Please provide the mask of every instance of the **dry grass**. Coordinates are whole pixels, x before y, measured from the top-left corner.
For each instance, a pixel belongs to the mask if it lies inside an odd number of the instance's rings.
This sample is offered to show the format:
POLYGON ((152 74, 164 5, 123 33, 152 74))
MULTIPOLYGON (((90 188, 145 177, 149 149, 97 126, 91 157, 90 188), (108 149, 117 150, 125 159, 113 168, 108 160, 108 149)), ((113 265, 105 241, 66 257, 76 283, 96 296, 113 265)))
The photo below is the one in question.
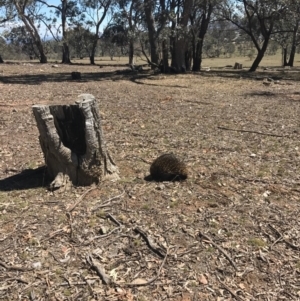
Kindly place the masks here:
POLYGON ((271 70, 250 74, 244 71, 223 70, 181 75, 155 75, 150 72, 135 74, 119 71, 112 67, 82 66, 58 66, 29 64, 21 65, 4 65, 0 66, 0 227, 0 300, 7 300, 270 300, 299 300, 300 248, 299 216, 300 206, 299 146, 300 124, 300 74, 298 69, 277 71, 271 70), (105 182, 88 193, 80 204, 69 215, 68 210, 88 188, 75 187, 70 191, 50 192, 40 184, 45 183, 44 174, 32 175, 23 171, 43 166, 43 159, 38 140, 38 133, 30 106, 39 103, 72 103, 80 93, 92 93, 99 101, 103 128, 108 147, 120 170, 121 181, 113 183, 105 182), (149 163, 163 152, 174 152, 186 161, 190 171, 188 180, 181 183, 156 183, 143 180, 149 173, 149 163), (104 268, 105 272, 116 285, 105 285, 91 267, 87 258, 88 253, 104 268), (70 81, 71 71, 81 71, 82 81, 70 81), (263 78, 270 76, 281 80, 268 86, 263 84, 263 78), (155 281, 141 287, 135 285, 157 277, 155 281), (119 198, 106 201, 122 193, 119 198))

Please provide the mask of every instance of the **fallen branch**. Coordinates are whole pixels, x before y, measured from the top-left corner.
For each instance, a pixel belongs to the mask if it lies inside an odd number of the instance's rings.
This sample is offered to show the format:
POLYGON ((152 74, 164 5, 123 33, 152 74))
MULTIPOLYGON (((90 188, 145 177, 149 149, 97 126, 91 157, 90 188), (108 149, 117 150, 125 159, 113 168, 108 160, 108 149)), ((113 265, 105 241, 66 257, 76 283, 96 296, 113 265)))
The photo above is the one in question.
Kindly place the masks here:
POLYGON ((146 233, 137 227, 133 230, 136 232, 140 234, 146 242, 150 249, 155 253, 161 257, 164 258, 165 254, 164 254, 165 252, 151 240, 152 239, 148 237, 146 233))
POLYGON ((93 187, 87 190, 87 191, 83 193, 77 202, 68 209, 68 212, 72 212, 76 207, 84 198, 89 192, 97 188, 98 187, 93 187))
POLYGON ((218 280, 227 291, 235 298, 239 301, 244 301, 244 299, 240 297, 230 288, 223 282, 218 278, 220 277, 217 277, 218 280))
POLYGON ((268 133, 266 133, 255 131, 248 130, 236 129, 227 128, 227 127, 218 126, 217 128, 219 129, 231 131, 242 132, 257 134, 261 135, 277 137, 283 138, 281 137, 287 138, 291 138, 288 136, 280 135, 268 133))
POLYGON ((277 234, 279 238, 274 242, 272 246, 276 243, 281 240, 285 242, 288 246, 295 250, 300 250, 300 246, 297 246, 293 244, 283 237, 283 235, 275 228, 270 224, 267 225, 277 234))
POLYGON ((168 250, 167 250, 161 265, 159 268, 157 273, 155 277, 154 277, 148 281, 144 283, 129 283, 121 284, 115 283, 116 285, 120 285, 122 287, 135 287, 146 286, 152 283, 156 280, 157 280, 160 275, 162 269, 166 261, 167 256, 168 254, 168 250))
POLYGON ((19 271, 24 272, 34 270, 31 268, 26 268, 18 266, 10 265, 5 264, 4 262, 0 261, 0 265, 6 269, 6 270, 15 271, 19 271))
POLYGON ((121 227, 122 225, 116 218, 109 213, 107 215, 108 218, 118 225, 118 227, 121 227))
POLYGON ((87 262, 91 265, 92 269, 94 269, 97 273, 98 275, 102 280, 104 284, 109 285, 111 283, 111 279, 106 274, 103 267, 99 264, 95 262, 91 254, 88 254, 86 257, 87 262))
POLYGON ((62 232, 66 231, 64 229, 60 229, 58 230, 57 230, 49 234, 48 233, 49 237, 46 237, 41 240, 41 242, 43 242, 47 240, 49 240, 56 236, 62 232))
POLYGON ((122 192, 122 193, 109 199, 103 203, 101 201, 101 204, 95 207, 90 211, 93 212, 101 208, 106 207, 111 204, 111 201, 119 198, 124 195, 125 191, 122 192))
POLYGON ((236 270, 238 270, 235 264, 231 258, 223 248, 218 245, 214 242, 212 240, 210 237, 200 232, 199 233, 200 237, 201 237, 205 238, 204 242, 207 242, 211 244, 219 250, 224 255, 234 268, 236 270))
POLYGON ((92 242, 97 239, 104 238, 108 237, 109 236, 121 228, 118 227, 116 228, 115 228, 108 233, 103 235, 97 236, 95 236, 88 241, 87 243, 83 244, 83 246, 87 246, 92 242))

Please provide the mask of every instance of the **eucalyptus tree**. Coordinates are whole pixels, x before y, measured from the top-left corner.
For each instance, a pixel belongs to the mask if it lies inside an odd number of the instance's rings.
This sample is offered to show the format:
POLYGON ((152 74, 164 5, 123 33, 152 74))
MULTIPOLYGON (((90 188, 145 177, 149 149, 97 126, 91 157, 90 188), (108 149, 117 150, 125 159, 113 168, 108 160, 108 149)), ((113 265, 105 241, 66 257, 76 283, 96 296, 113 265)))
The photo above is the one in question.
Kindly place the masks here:
POLYGON ((223 18, 231 22, 250 37, 257 51, 257 54, 249 71, 255 71, 263 58, 267 49, 272 34, 274 33, 275 25, 283 18, 288 7, 287 1, 283 0, 226 0, 221 6, 220 14, 223 18))
POLYGON ((84 15, 78 6, 77 0, 61 0, 59 5, 51 4, 51 1, 35 0, 36 2, 44 5, 51 10, 51 13, 54 8, 54 17, 52 18, 44 15, 41 19, 53 36, 57 41, 61 38, 59 36, 61 33, 62 49, 62 63, 67 64, 71 63, 70 56, 69 44, 68 39, 68 22, 74 25, 79 24, 84 19, 84 15), (53 29, 56 25, 56 23, 60 23, 57 29, 56 38, 53 29), (58 22, 57 17, 60 17, 60 22, 58 22))
POLYGON ((36 17, 39 13, 41 7, 33 0, 12 0, 11 2, 16 10, 18 18, 23 22, 26 29, 32 38, 38 50, 40 63, 47 63, 47 57, 44 48, 42 39, 39 32, 39 23, 36 17))
POLYGON ((143 0, 117 0, 117 5, 116 7, 117 11, 114 15, 114 19, 118 21, 114 23, 123 23, 127 37, 128 43, 128 48, 129 64, 133 64, 133 61, 135 49, 134 45, 138 38, 138 37, 143 19, 143 0))
POLYGON ((170 5, 171 34, 170 40, 171 60, 171 68, 176 72, 183 72, 187 69, 186 58, 186 53, 188 49, 189 35, 189 28, 188 28, 190 16, 193 8, 193 0, 185 0, 179 1, 175 0, 171 0, 170 5))
MULTIPOLYGON (((152 59, 147 58, 150 64, 153 69, 159 66, 162 72, 169 72, 169 58, 170 36, 171 32, 169 24, 171 21, 171 16, 170 11, 171 6, 171 1, 159 0, 158 1, 144 0, 143 4, 144 8, 145 21, 146 21, 145 27, 147 28, 148 35, 148 39, 150 46, 150 58, 152 59), (161 50, 162 55, 159 54, 161 50)), ((145 51, 144 54, 147 57, 145 51)))
POLYGON ((22 53, 26 54, 28 57, 33 58, 37 58, 39 57, 39 53, 34 40, 28 31, 27 31, 25 26, 16 26, 18 27, 14 27, 9 31, 4 32, 4 36, 9 43, 11 45, 18 49, 20 49, 22 53))
POLYGON ((204 39, 206 34, 214 12, 218 5, 220 5, 223 0, 195 0, 194 7, 191 12, 190 18, 191 22, 191 33, 192 37, 191 42, 192 42, 193 62, 192 71, 200 71, 201 68, 204 39))
MULTIPOLYGON (((0 27, 3 26, 5 26, 5 23, 10 21, 14 19, 16 16, 16 14, 13 6, 11 2, 11 1, 4 0, 0 0, 0 27)), ((0 63, 4 63, 4 62, 0 53, 0 63)), ((0 42, 3 42, 3 38, 0 37, 2 41, 0 42)))
POLYGON ((113 6, 116 0, 80 0, 80 5, 85 13, 86 14, 86 18, 84 23, 88 26, 90 32, 94 27, 94 33, 92 38, 92 42, 88 48, 90 60, 90 64, 95 64, 95 55, 98 42, 100 35, 100 27, 103 22, 107 16, 109 9, 113 9, 113 6))
POLYGON ((283 18, 276 24, 273 39, 281 45, 283 54, 283 62, 282 62, 284 66, 293 66, 297 47, 300 43, 300 37, 299 33, 300 27, 300 2, 297 0, 287 0, 288 8, 283 18))

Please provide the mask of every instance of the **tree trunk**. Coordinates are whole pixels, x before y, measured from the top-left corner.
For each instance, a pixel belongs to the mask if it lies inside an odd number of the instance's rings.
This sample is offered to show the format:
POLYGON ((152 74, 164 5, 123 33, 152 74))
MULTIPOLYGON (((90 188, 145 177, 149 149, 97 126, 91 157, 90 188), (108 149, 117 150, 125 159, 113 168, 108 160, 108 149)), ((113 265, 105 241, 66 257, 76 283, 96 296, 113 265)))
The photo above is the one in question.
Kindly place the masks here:
POLYGON ((283 66, 287 66, 288 65, 287 58, 287 47, 284 47, 282 50, 282 64, 283 66))
POLYGON ((4 63, 4 62, 1 55, 0 56, 0 63, 4 63))
POLYGON ((95 65, 95 56, 97 44, 97 41, 93 41, 93 44, 91 50, 90 59, 90 63, 91 65, 95 65))
MULTIPOLYGON (((155 23, 152 10, 153 1, 148 0, 144 0, 144 8, 146 19, 148 31, 148 36, 151 49, 150 53, 151 55, 151 62, 157 65, 159 65, 159 57, 157 43, 157 36, 155 27, 155 23)), ((155 65, 151 65, 151 69, 155 69, 155 65)))
POLYGON ((70 56, 69 47, 67 43, 65 42, 64 41, 63 46, 62 62, 62 64, 69 64, 71 63, 70 56))
POLYGON ((296 52, 296 47, 297 49, 296 45, 292 45, 291 52, 290 51, 289 61, 287 62, 287 66, 293 67, 294 63, 295 56, 296 52))
POLYGON ((264 56, 265 52, 266 52, 270 36, 266 38, 265 39, 262 48, 259 50, 258 51, 257 56, 254 61, 250 69, 249 68, 249 72, 253 72, 256 71, 256 70, 264 56))
POLYGON ((203 42, 202 38, 201 40, 198 40, 196 44, 194 56, 193 61, 192 71, 199 71, 201 70, 202 58, 203 42))
POLYGON ((130 39, 129 44, 129 65, 132 65, 133 64, 134 50, 134 40, 130 39))
POLYGON ((186 70, 186 56, 185 58, 186 50, 186 43, 185 39, 182 38, 174 42, 174 47, 172 55, 172 60, 171 65, 174 70, 179 73, 181 72, 185 72, 186 70))
POLYGON ((108 178, 114 180, 118 179, 118 169, 110 156, 106 146, 101 127, 101 122, 96 100, 93 95, 87 94, 82 94, 78 98, 74 105, 54 105, 50 106, 42 105, 34 105, 32 108, 40 134, 39 138, 41 147, 45 158, 45 162, 49 176, 54 179, 50 186, 51 189, 56 189, 66 184, 71 182, 75 185, 90 185, 101 181, 108 178))
POLYGON ((298 20, 295 26, 294 26, 292 42, 291 50, 288 63, 288 66, 293 67, 294 63, 295 56, 297 47, 297 42, 299 26, 300 21, 298 20))
POLYGON ((187 68, 186 63, 186 59, 185 54, 186 54, 188 38, 187 37, 187 27, 191 10, 192 9, 193 1, 191 0, 184 0, 183 3, 183 10, 181 15, 178 19, 178 25, 177 36, 175 40, 174 47, 172 55, 172 59, 171 66, 176 72, 185 72, 187 68))
POLYGON ((162 62, 160 68, 161 66, 161 71, 162 73, 166 73, 169 72, 169 52, 167 40, 164 39, 162 42, 162 62))
POLYGON ((210 22, 212 11, 213 13, 213 5, 208 3, 207 12, 203 13, 197 41, 194 53, 192 70, 195 71, 200 71, 201 69, 202 60, 203 46, 204 39, 207 32, 208 26, 210 22))

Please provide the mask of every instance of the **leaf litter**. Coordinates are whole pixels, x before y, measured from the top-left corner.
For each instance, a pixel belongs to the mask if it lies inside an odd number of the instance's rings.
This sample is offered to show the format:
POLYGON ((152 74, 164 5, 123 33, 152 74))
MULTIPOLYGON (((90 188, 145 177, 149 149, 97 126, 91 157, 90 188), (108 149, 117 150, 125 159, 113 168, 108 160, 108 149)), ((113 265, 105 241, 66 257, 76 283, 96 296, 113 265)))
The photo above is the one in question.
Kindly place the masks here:
MULTIPOLYGON (((1 80, 0 113, 0 300, 169 300, 300 300, 300 243, 299 228, 300 201, 299 150, 300 102, 299 73, 293 71, 293 79, 285 75, 279 84, 267 86, 247 73, 222 73, 221 71, 179 75, 155 75, 150 72, 130 74, 81 65, 82 81, 74 82, 69 79, 74 67, 65 65, 55 69, 45 64, 41 77, 40 65, 31 65, 29 74, 25 65, 4 65, 1 80), (72 104, 80 93, 92 93, 99 102, 103 129, 108 147, 120 170, 121 179, 117 182, 104 182, 97 187, 74 187, 70 190, 48 191, 46 187, 47 179, 42 167, 44 162, 38 139, 38 133, 31 109, 33 103, 72 104), (165 152, 174 152, 186 162, 191 172, 186 182, 150 182, 143 180, 149 173, 150 164, 156 157, 165 152)), ((258 76, 270 76, 261 71, 258 76)))

